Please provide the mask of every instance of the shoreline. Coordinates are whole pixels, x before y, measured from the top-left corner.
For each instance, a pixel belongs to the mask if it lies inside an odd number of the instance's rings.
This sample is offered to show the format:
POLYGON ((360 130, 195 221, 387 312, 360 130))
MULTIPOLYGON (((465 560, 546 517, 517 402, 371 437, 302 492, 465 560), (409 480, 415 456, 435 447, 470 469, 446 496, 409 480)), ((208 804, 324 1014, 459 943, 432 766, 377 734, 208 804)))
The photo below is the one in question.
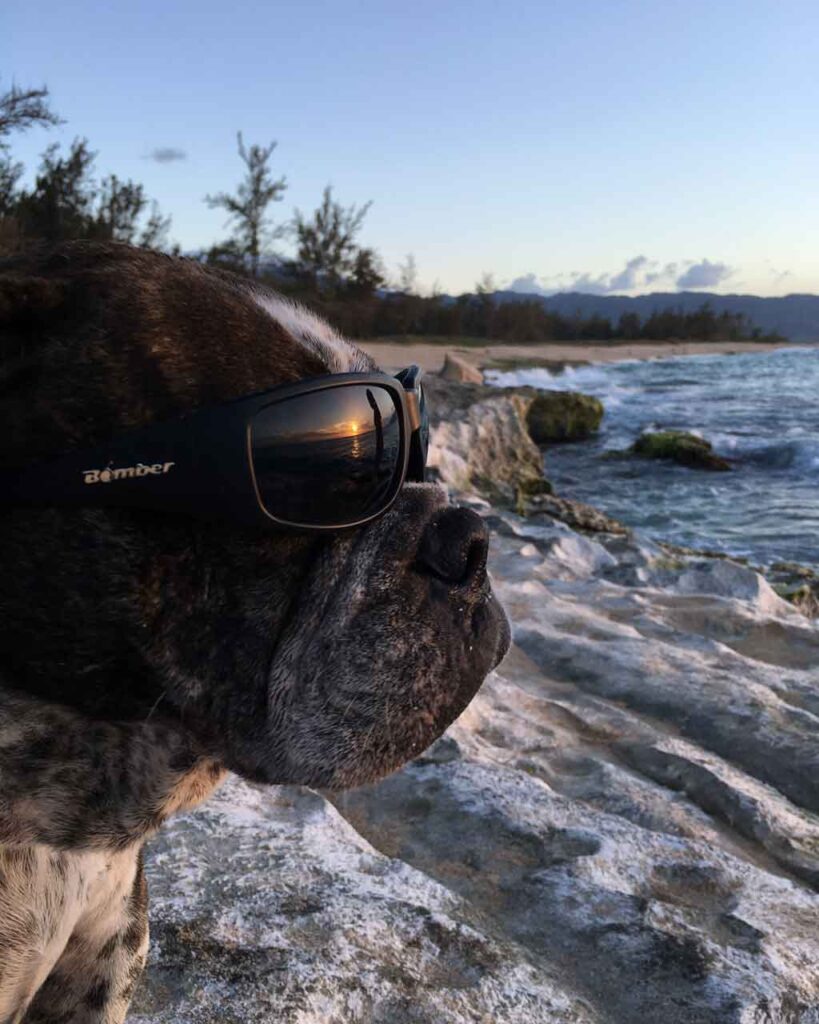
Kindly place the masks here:
POLYGON ((537 366, 560 371, 567 367, 593 364, 699 355, 727 355, 761 352, 765 353, 779 349, 805 347, 789 342, 776 343, 743 341, 695 342, 644 342, 571 344, 564 342, 528 344, 491 344, 484 346, 457 345, 455 338, 452 345, 419 341, 356 341, 358 346, 373 357, 384 369, 396 369, 414 362, 426 372, 439 372, 443 366, 445 357, 449 353, 479 369, 512 369, 525 366, 537 366))

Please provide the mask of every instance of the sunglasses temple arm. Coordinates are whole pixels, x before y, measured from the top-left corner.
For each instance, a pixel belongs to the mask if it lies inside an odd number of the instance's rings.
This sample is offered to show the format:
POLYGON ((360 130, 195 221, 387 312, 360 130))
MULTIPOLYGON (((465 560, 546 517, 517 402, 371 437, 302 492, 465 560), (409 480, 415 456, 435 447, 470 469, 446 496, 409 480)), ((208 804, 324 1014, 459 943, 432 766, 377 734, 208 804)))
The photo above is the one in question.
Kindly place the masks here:
POLYGON ((209 424, 202 416, 192 416, 174 423, 150 426, 116 438, 107 444, 71 453, 53 461, 12 470, 0 470, 0 507, 52 505, 59 507, 125 507, 199 513, 209 510, 216 514, 223 508, 235 508, 244 497, 256 505, 250 480, 244 422, 209 424))

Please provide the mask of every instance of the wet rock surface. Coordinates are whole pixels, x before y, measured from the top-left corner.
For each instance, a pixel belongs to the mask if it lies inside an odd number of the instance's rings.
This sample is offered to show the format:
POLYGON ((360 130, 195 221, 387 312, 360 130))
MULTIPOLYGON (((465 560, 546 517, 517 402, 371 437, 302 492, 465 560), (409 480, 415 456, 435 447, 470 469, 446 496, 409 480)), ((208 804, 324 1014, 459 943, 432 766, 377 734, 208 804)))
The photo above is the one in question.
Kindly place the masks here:
MULTIPOLYGON (((513 648, 457 722, 420 758, 382 782, 336 795, 295 788, 263 789, 232 780, 198 811, 172 821, 151 844, 148 861, 153 936, 150 966, 130 1019, 141 1024, 275 1021, 285 1024, 474 1024, 638 1024, 819 1024, 819 629, 750 566, 657 544, 638 533, 576 529, 545 508, 523 518, 475 494, 461 496, 492 529, 490 570, 513 624, 513 648)), ((469 466, 472 455, 448 434, 437 444, 469 466)), ((475 419, 463 433, 467 446, 482 422, 475 419)), ((521 409, 505 405, 505 430, 521 409)))
POLYGON ((629 532, 627 527, 615 519, 590 505, 551 494, 532 496, 527 502, 526 511, 529 516, 545 515, 552 519, 564 522, 576 530, 593 533, 625 534, 629 532))
POLYGON ((532 400, 527 411, 527 427, 531 437, 538 445, 586 439, 598 431, 604 413, 603 405, 597 398, 572 391, 541 391, 532 400))
POLYGON ((690 468, 721 472, 730 471, 732 467, 729 461, 719 456, 714 452, 711 443, 703 438, 683 431, 669 430, 665 431, 643 433, 626 454, 634 455, 642 458, 671 461, 690 468))

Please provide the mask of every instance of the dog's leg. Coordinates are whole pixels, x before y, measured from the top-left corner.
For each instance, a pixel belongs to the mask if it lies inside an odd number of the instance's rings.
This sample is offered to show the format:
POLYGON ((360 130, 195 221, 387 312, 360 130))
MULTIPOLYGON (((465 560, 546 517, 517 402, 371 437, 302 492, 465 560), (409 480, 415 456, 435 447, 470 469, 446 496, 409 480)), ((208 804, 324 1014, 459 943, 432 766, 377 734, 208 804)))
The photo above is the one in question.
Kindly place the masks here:
POLYGON ((34 999, 23 1019, 23 1024, 120 1024, 124 1021, 133 992, 144 967, 148 945, 147 890, 140 850, 132 883, 121 892, 107 890, 99 907, 95 907, 79 922, 64 951, 34 999))

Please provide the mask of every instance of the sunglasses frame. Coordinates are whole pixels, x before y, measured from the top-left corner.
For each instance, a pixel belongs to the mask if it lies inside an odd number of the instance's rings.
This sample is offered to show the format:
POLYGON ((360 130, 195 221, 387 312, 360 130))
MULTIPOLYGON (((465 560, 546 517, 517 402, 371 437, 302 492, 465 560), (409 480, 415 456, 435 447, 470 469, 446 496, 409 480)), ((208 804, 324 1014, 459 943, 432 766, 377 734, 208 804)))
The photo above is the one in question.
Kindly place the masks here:
POLYGON ((380 517, 391 507, 407 479, 423 481, 426 453, 422 436, 424 403, 420 382, 422 372, 415 364, 392 376, 380 372, 332 374, 309 378, 196 410, 178 419, 160 422, 116 435, 106 443, 74 451, 38 465, 0 471, 0 506, 118 507, 173 512, 207 519, 227 519, 251 526, 315 532, 338 531, 362 526, 380 517), (399 413, 400 453, 394 483, 382 507, 357 521, 326 524, 295 523, 278 518, 266 509, 257 484, 253 462, 252 425, 256 415, 281 401, 354 385, 375 385, 388 391, 399 413))

